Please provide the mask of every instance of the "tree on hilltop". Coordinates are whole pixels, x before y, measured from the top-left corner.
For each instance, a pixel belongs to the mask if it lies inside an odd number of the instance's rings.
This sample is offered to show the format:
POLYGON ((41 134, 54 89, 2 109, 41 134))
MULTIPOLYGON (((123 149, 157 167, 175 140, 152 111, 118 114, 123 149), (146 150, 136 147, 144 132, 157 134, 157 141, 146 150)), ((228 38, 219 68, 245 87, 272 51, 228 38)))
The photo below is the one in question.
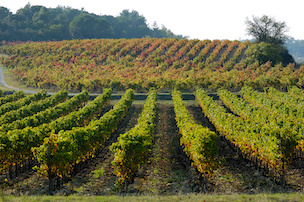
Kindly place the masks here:
POLYGON ((255 45, 250 47, 246 52, 249 62, 253 62, 258 61, 259 63, 263 63, 266 61, 270 61, 274 63, 282 63, 284 66, 290 63, 294 63, 294 59, 289 53, 286 47, 284 46, 285 42, 288 38, 286 34, 289 30, 289 29, 285 22, 281 22, 269 16, 264 15, 260 17, 253 16, 251 20, 247 17, 245 22, 247 26, 246 30, 248 35, 253 36, 255 40, 255 45), (275 54, 278 57, 274 57, 275 54))
POLYGON ((247 16, 246 21, 247 28, 246 30, 248 35, 250 35, 254 37, 256 41, 256 43, 264 42, 272 44, 283 45, 285 41, 288 37, 286 34, 289 30, 285 22, 279 22, 275 20, 275 19, 265 15, 264 14, 261 18, 254 16, 252 18, 252 22, 247 16))

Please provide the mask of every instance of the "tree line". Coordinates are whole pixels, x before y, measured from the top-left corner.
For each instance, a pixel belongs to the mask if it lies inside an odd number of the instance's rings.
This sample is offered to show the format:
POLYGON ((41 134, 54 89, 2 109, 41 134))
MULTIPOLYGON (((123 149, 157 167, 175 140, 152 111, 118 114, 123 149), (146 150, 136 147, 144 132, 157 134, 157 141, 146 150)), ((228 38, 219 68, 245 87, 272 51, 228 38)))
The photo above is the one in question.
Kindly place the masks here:
POLYGON ((176 35, 164 26, 160 28, 155 22, 152 27, 149 27, 145 18, 136 11, 123 10, 120 15, 115 17, 110 15, 98 15, 89 13, 83 9, 80 10, 67 7, 58 6, 57 8, 48 8, 41 6, 27 4, 14 14, 7 8, 0 6, 0 41, 53 41, 77 39, 92 38, 135 38, 150 37, 161 38, 165 37, 170 38, 186 38, 181 35, 176 35))

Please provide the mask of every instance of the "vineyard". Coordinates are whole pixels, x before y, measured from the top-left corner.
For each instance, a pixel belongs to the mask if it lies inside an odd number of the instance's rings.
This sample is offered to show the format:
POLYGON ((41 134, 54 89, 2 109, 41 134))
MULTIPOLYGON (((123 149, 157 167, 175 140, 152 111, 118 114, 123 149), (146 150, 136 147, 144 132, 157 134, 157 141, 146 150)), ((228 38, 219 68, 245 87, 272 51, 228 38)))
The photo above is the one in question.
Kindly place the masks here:
POLYGON ((261 65, 248 63, 246 52, 251 43, 236 41, 140 38, 142 39, 93 39, 50 42, 4 43, 0 46, 0 63, 13 74, 16 80, 30 87, 37 89, 37 93, 27 94, 22 91, 12 92, 4 92, 0 90, 0 195, 71 195, 173 195, 195 193, 221 194, 298 193, 304 193, 304 90, 304 66, 296 67, 292 64, 285 67, 279 64, 274 66, 269 62, 261 65), (55 90, 51 96, 46 90, 55 90), (73 97, 69 92, 76 92, 73 97))
POLYGON ((152 87, 166 90, 176 88, 180 90, 193 90, 201 88, 213 91, 222 87, 235 91, 246 85, 260 90, 268 86, 285 89, 294 85, 304 87, 304 67, 295 68, 293 64, 284 67, 279 64, 274 66, 269 62, 260 66, 258 63, 249 64, 246 60, 246 51, 251 42, 209 40, 167 39, 143 38, 141 39, 95 39, 49 42, 7 43, 0 46, 0 62, 6 67, 12 71, 16 79, 32 87, 52 89, 63 89, 71 91, 80 92, 85 89, 91 92, 101 92, 103 88, 110 88, 124 91, 129 88, 133 88, 138 92, 146 92, 152 87))
POLYGON ((131 194, 163 194, 168 195, 180 193, 253 193, 276 192, 304 192, 303 182, 304 178, 303 161, 304 154, 303 119, 304 91, 295 86, 288 88, 288 93, 279 91, 272 87, 268 87, 261 93, 245 85, 238 94, 220 88, 216 94, 209 94, 200 88, 192 94, 183 94, 176 89, 166 96, 170 98, 163 101, 155 88, 151 88, 142 101, 133 89, 128 89, 122 96, 112 95, 112 89, 104 89, 100 95, 89 100, 89 91, 84 91, 73 97, 68 97, 67 91, 62 90, 48 97, 44 91, 27 96, 20 92, 4 96, 1 91, 0 120, 2 124, 0 130, 0 186, 3 194, 53 194, 108 195, 124 193, 131 194))

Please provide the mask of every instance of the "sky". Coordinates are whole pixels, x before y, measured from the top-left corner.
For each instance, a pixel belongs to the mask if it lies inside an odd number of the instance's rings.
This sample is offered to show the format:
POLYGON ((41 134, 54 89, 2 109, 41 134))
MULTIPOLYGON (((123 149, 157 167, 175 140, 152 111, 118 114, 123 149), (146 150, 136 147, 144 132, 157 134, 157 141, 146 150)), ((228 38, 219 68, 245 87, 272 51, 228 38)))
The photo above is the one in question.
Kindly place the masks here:
POLYGON ((28 2, 32 5, 42 5, 48 8, 54 8, 59 5, 79 9, 83 9, 88 12, 100 15, 110 15, 117 16, 125 9, 138 11, 140 15, 144 16, 151 27, 155 21, 160 27, 163 25, 175 34, 181 34, 190 38, 188 39, 198 39, 202 40, 207 39, 219 39, 221 40, 226 39, 233 40, 250 39, 251 37, 246 34, 246 26, 245 22, 246 18, 252 19, 252 16, 260 17, 266 15, 274 18, 278 21, 284 21, 290 29, 286 34, 296 39, 304 40, 303 9, 303 4, 302 0, 290 0, 288 1, 276 0, 186 0, 118 0, 62 0, 0 0, 0 5, 7 8, 14 13, 19 9, 24 7, 28 2))

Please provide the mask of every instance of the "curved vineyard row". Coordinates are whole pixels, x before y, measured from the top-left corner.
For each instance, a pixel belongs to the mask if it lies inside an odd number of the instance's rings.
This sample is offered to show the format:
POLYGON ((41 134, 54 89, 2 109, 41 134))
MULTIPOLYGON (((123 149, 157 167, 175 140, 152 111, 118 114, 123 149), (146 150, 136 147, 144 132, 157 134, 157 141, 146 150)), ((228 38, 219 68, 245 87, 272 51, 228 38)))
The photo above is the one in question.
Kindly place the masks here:
POLYGON ((174 90, 172 93, 172 97, 174 105, 174 109, 176 116, 177 125, 182 136, 181 141, 180 139, 181 144, 185 146, 184 150, 193 162, 193 165, 202 175, 211 177, 213 170, 217 168, 219 164, 219 161, 217 157, 218 153, 218 146, 216 140, 217 136, 214 132, 209 129, 195 123, 194 119, 190 116, 189 112, 186 108, 186 106, 182 99, 180 91, 174 90))
POLYGON ((4 105, 3 104, 11 102, 16 101, 24 97, 25 97, 25 95, 23 91, 17 91, 19 92, 15 92, 14 94, 3 97, 0 97, 0 106, 4 105))
POLYGON ((76 127, 71 130, 66 131, 62 130, 57 134, 52 134, 47 138, 45 138, 44 143, 40 146, 32 149, 36 158, 41 164, 39 168, 39 171, 51 180, 57 177, 61 177, 69 173, 73 170, 73 166, 95 155, 98 149, 103 146, 106 140, 110 137, 112 132, 116 130, 118 122, 128 113, 128 110, 134 99, 134 90, 127 90, 125 94, 115 106, 113 109, 106 113, 99 119, 91 122, 86 127, 76 127))
POLYGON ((141 114, 137 121, 136 126, 131 129, 127 132, 119 136, 117 142, 113 143, 110 148, 113 153, 115 157, 112 163, 114 167, 114 171, 118 178, 117 183, 117 187, 120 187, 125 181, 128 183, 132 183, 136 174, 141 166, 147 164, 148 158, 154 135, 155 119, 156 114, 157 94, 157 89, 151 88, 145 103, 141 114))
POLYGON ((6 170, 12 165, 22 165, 23 161, 27 159, 31 159, 32 157, 31 147, 39 146, 43 141, 44 138, 49 136, 52 131, 57 133, 60 130, 70 130, 74 127, 82 125, 89 122, 92 118, 100 113, 102 108, 106 106, 110 99, 111 95, 111 90, 105 89, 103 94, 99 96, 82 108, 77 111, 74 111, 82 104, 87 101, 89 97, 89 93, 86 91, 75 96, 67 101, 63 103, 58 105, 54 108, 59 111, 51 111, 52 113, 48 110, 41 113, 47 113, 44 115, 51 115, 49 116, 39 116, 41 120, 38 120, 38 122, 49 122, 50 120, 54 120, 48 124, 44 124, 40 126, 36 127, 27 127, 21 130, 12 130, 7 133, 1 133, 0 138, 2 147, 0 148, 1 158, 0 162, 1 168, 6 170), (63 116, 67 114, 67 116, 63 116))
POLYGON ((286 164, 284 165, 286 156, 282 147, 280 139, 271 126, 265 128, 266 130, 262 127, 257 125, 255 121, 245 120, 241 118, 229 113, 222 107, 218 104, 202 90, 197 90, 195 94, 196 95, 196 99, 201 106, 204 112, 209 119, 214 125, 219 132, 240 149, 243 153, 258 159, 264 163, 264 166, 275 169, 279 174, 283 174, 286 164))
POLYGON ((303 120, 303 108, 295 108, 294 104, 290 103, 285 103, 281 101, 275 101, 265 95, 258 92, 249 87, 243 87, 241 93, 244 99, 258 107, 268 112, 276 115, 282 118, 280 125, 280 127, 285 127, 286 133, 296 137, 291 138, 296 140, 298 144, 297 146, 302 152, 304 151, 303 120))
POLYGON ((54 96, 52 96, 47 98, 43 100, 37 101, 39 102, 34 102, 28 105, 22 107, 16 110, 13 110, 8 112, 1 116, 0 117, 0 124, 12 123, 13 122, 20 119, 33 115, 50 107, 52 107, 68 98, 68 92, 64 90, 57 92, 54 96))
POLYGON ((46 95, 46 90, 39 92, 35 94, 31 95, 14 102, 10 102, 2 105, 0 107, 0 116, 6 113, 7 112, 14 110, 16 110, 23 106, 27 105, 33 102, 37 101, 41 99, 45 99, 46 95))

